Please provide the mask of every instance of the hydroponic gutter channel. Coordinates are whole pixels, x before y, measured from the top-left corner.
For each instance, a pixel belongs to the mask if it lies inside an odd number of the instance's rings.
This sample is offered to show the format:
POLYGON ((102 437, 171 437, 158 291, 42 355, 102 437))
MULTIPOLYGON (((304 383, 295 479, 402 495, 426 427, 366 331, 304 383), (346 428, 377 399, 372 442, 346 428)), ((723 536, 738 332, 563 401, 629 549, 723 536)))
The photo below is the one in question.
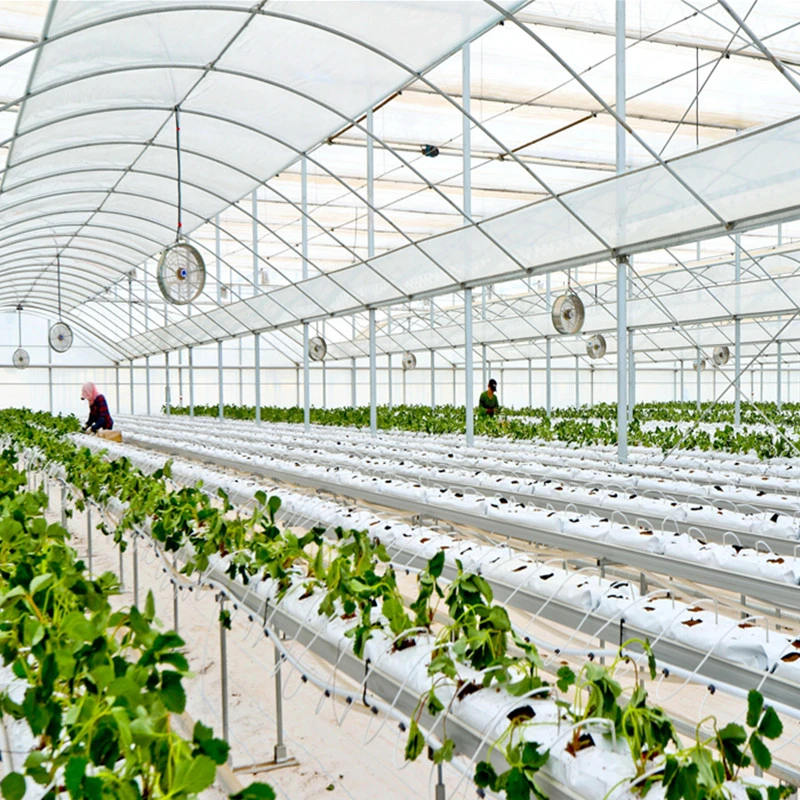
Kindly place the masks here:
MULTIPOLYGON (((249 463, 245 468, 251 473, 284 483, 336 493, 342 493, 379 507, 411 512, 415 514, 425 513, 429 516, 489 533, 591 556, 725 590, 757 598, 775 606, 800 611, 800 586, 752 576, 747 576, 701 564, 688 562, 668 556, 650 553, 565 533, 558 533, 459 511, 443 505, 432 505, 419 500, 412 501, 396 497, 391 497, 391 505, 387 505, 388 497, 384 494, 352 486, 345 487, 335 482, 295 475, 288 476, 280 470, 273 470, 249 463)), ((183 448, 169 445, 149 445, 148 449, 155 450, 197 462, 197 454, 183 448)), ((222 457, 214 457, 203 462, 240 472, 245 469, 244 463, 222 457)))

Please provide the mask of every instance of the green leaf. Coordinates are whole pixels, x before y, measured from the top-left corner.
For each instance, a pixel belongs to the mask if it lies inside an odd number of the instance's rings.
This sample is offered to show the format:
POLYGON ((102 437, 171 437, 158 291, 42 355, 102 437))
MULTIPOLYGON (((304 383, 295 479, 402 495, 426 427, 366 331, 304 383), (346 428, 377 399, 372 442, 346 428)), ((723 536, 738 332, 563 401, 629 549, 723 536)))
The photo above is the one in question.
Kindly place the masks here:
POLYGON ((446 739, 441 748, 434 753, 433 761, 438 764, 451 761, 454 754, 454 741, 450 739, 446 739))
POLYGON ((760 737, 754 734, 751 738, 750 747, 754 759, 757 765, 763 770, 769 769, 772 763, 772 757, 769 750, 760 737))
POLYGON ((276 796, 274 790, 268 785, 260 782, 251 784, 235 794, 229 795, 230 800, 275 800, 276 796))
POLYGON ((753 690, 749 690, 747 699, 748 707, 746 719, 746 724, 751 728, 756 728, 760 719, 763 707, 764 699, 760 692, 753 690))
POLYGON ((748 800, 763 800, 762 792, 758 788, 750 786, 745 787, 748 800))
POLYGON ((31 595, 33 595, 44 588, 51 583, 54 577, 52 573, 45 573, 37 576, 31 581, 29 590, 31 595))
POLYGON ((26 789, 26 783, 24 777, 19 773, 15 772, 11 772, 4 777, 0 783, 0 790, 4 800, 20 800, 24 796, 26 789))
POLYGON ((482 788, 489 788, 494 789, 497 781, 497 774, 490 762, 482 761, 476 765, 474 777, 474 781, 477 787, 482 788))
POLYGON ((509 772, 505 788, 507 800, 530 800, 531 785, 522 770, 517 767, 515 767, 509 772))
POLYGON ((175 775, 171 789, 171 794, 177 794, 181 792, 188 794, 195 794, 201 792, 213 783, 216 773, 216 766, 212 760, 203 754, 190 759, 179 761, 175 768, 175 775))
POLYGON ((161 690, 160 694, 166 708, 173 713, 184 713, 186 702, 186 696, 185 691, 182 685, 181 675, 175 672, 169 671, 162 672, 161 690))
POLYGON ((442 573, 445 561, 445 556, 444 551, 440 550, 428 561, 428 571, 434 579, 438 579, 442 573))
POLYGON ((410 724, 408 737, 405 749, 405 759, 409 761, 414 761, 421 753, 424 748, 425 740, 419 728, 417 721, 412 719, 410 724))
POLYGON ((562 665, 557 672, 557 678, 556 685, 560 692, 565 693, 569 688, 571 686, 575 684, 576 676, 572 669, 566 665, 562 665))
POLYGON ((763 736, 769 739, 776 739, 783 733, 783 724, 772 706, 767 706, 764 713, 758 728, 758 732, 763 736))
POLYGON ((80 795, 81 786, 85 773, 88 762, 87 758, 81 758, 73 757, 68 762, 64 771, 64 782, 71 795, 76 797, 80 795))

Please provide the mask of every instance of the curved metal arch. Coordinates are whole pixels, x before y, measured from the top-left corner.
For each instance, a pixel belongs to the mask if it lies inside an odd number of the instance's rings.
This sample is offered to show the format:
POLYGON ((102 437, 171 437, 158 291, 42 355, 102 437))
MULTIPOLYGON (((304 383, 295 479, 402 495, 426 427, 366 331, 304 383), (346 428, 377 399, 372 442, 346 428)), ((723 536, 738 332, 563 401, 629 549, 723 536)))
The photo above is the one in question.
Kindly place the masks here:
MULTIPOLYGON (((38 240, 43 245, 37 245, 14 251, 3 250, 0 254, 0 274, 5 264, 12 263, 14 258, 40 258, 44 261, 54 259, 56 254, 53 250, 60 250, 54 247, 52 242, 48 243, 43 238, 38 240), (36 250, 46 250, 51 252, 52 256, 35 253, 36 250), (28 256, 22 255, 29 252, 28 256)), ((103 249, 97 249, 86 245, 81 244, 70 246, 69 250, 58 253, 63 258, 80 258, 69 254, 77 252, 81 253, 85 252, 104 256, 128 266, 127 272, 141 263, 140 261, 132 262, 103 249)), ((109 263, 107 268, 116 271, 121 271, 109 263)), ((53 266, 52 261, 48 266, 53 266)), ((8 248, 15 245, 7 245, 8 248)), ((122 245, 115 245, 121 247, 122 245)))
MULTIPOLYGON (((341 118, 342 122, 353 126, 394 156, 400 163, 410 171, 428 188, 433 190, 439 198, 456 211, 459 216, 463 216, 463 209, 451 197, 441 190, 438 184, 433 183, 397 150, 358 122, 358 117, 354 118, 346 114, 335 107, 306 92, 251 73, 214 66, 209 72, 253 81, 288 93, 341 118)), ((147 64, 97 70, 67 79, 34 92, 29 96, 40 96, 50 91, 84 81, 115 74, 148 70, 166 70, 173 69, 205 72, 208 65, 176 64, 147 64)), ((85 145, 72 145, 68 148, 36 154, 4 168, 0 173, 51 155, 74 149, 82 149, 85 145)), ((479 231, 525 272, 525 267, 487 232, 478 227, 479 231)), ((229 163, 196 151, 183 150, 198 156, 209 159, 233 171, 250 176, 229 163)), ((153 142, 143 142, 141 146, 164 147, 153 142)), ((32 131, 37 131, 35 127, 17 134, 21 137, 32 131)), ((254 178, 260 185, 264 179, 254 178)), ((49 175, 70 174, 66 173, 50 173, 49 175)), ((63 116, 60 121, 72 118, 63 116)), ((8 188, 11 190, 24 183, 8 188)), ((183 113, 192 113, 190 109, 183 113)), ((88 146, 96 146, 94 142, 88 146)), ((128 142, 126 144, 140 144, 128 142)))
MULTIPOLYGON (((68 315, 62 315, 69 320, 70 326, 82 331, 89 339, 100 342, 121 357, 125 357, 125 350, 121 349, 119 345, 106 338, 82 322, 79 318, 68 315)), ((57 318, 57 309, 47 304, 29 304, 24 310, 41 318, 49 319, 46 315, 57 318)), ((97 350, 97 345, 92 345, 93 348, 97 350)), ((47 363, 40 366, 46 367, 47 363)))
MULTIPOLYGON (((99 242, 108 244, 114 247, 122 247, 136 253, 144 259, 151 257, 150 251, 142 250, 132 245, 124 243, 117 239, 113 239, 101 236, 82 234, 80 239, 92 242, 99 242)), ((15 237, 0 237, 0 248, 4 248, 13 247, 24 242, 24 238, 28 232, 17 233, 15 237)), ((43 241, 46 239, 38 233, 34 234, 34 241, 43 241)), ((35 230, 45 231, 45 227, 41 227, 35 230)), ((59 236, 66 236, 66 234, 56 234, 59 236)), ((117 229, 121 233, 125 232, 121 229, 117 229)), ((0 256, 0 263, 1 261, 4 256, 0 256)))
MULTIPOLYGON (((336 108, 309 94, 259 76, 237 70, 233 70, 217 67, 213 67, 210 71, 217 74, 228 75, 270 86, 279 90, 300 98, 331 113, 359 130, 389 152, 402 164, 408 169, 428 188, 433 189, 437 196, 457 212, 459 216, 463 216, 463 209, 435 184, 430 181, 409 161, 404 158, 401 153, 363 126, 359 122, 336 108)), ((147 69, 168 69, 163 65, 156 65, 149 64, 130 67, 99 70, 79 76, 41 90, 41 94, 54 88, 60 88, 65 85, 121 72, 136 71, 147 69)), ((523 273, 527 272, 526 267, 510 252, 504 247, 492 236, 469 217, 470 222, 476 230, 514 263, 518 266, 523 273)), ((197 70, 205 71, 206 67, 187 65, 178 65, 176 69, 197 70)), ((392 61, 395 65, 412 75, 410 68, 403 65, 398 61, 392 61)), ((239 170, 226 162, 213 159, 227 168, 237 171, 239 170)), ((43 156, 40 154, 30 157, 29 162, 43 156)), ((24 135, 31 131, 36 131, 39 127, 34 127, 20 135, 24 135)), ((360 202, 366 203, 365 199, 356 192, 360 202)), ((270 135, 273 140, 283 144, 282 140, 270 135)), ((184 113, 199 113, 184 109, 184 113)), ((441 95, 445 96, 437 87, 436 92, 441 95)), ((376 54, 378 52, 362 44, 376 54)), ((73 117, 65 117, 58 120, 70 119, 73 117)), ((260 135, 268 135, 263 132, 259 131, 260 135)), ((235 121, 227 120, 226 121, 235 124, 235 121)), ((503 149, 510 153, 503 144, 503 149)))

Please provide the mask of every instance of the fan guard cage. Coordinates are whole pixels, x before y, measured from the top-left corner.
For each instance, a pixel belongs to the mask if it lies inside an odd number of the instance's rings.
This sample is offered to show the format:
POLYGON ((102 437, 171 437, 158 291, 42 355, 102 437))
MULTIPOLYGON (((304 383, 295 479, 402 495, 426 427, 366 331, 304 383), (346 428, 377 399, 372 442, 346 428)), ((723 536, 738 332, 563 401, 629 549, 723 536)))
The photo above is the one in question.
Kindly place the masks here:
POLYGON ((30 363, 30 358, 28 353, 24 348, 20 347, 13 352, 13 363, 16 368, 20 369, 24 369, 28 367, 30 363))
POLYGON ((582 300, 573 292, 569 292, 555 299, 552 310, 552 321, 555 328, 560 334, 576 334, 581 330, 585 317, 585 310, 582 300))
POLYGON ((48 336, 50 348, 59 353, 63 353, 69 350, 73 342, 73 333, 69 325, 61 320, 51 326, 48 336))
POLYGON ((606 341, 603 335, 599 334, 596 334, 589 338, 586 344, 586 350, 588 355, 593 359, 598 359, 604 356, 607 348, 606 341))
POLYGON ((402 360, 402 365, 404 370, 412 370, 416 368, 417 364, 417 360, 415 354, 409 351, 404 353, 402 360))
POLYGON ((728 346, 716 346, 713 351, 713 361, 716 366, 723 366, 727 364, 730 358, 730 350, 728 346))
POLYGON ((309 341, 309 358, 314 361, 322 361, 325 357, 327 353, 327 345, 324 339, 320 336, 314 336, 309 341))
POLYGON ((160 291, 166 300, 173 305, 186 305, 196 300, 202 292, 205 284, 206 274, 205 264, 201 255, 195 247, 186 243, 177 243, 163 251, 157 267, 157 280, 160 291))

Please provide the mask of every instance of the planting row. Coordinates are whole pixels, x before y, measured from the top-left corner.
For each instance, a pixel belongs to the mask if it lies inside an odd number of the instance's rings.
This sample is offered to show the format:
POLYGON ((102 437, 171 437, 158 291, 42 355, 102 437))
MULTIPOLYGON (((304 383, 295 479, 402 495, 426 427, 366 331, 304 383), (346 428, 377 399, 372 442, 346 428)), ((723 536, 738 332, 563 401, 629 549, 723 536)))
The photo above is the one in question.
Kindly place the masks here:
MULTIPOLYGON (((796 441, 798 413, 794 408, 785 412, 764 405, 766 410, 746 408, 743 426, 733 427, 732 414, 717 413, 709 405, 698 415, 693 404, 681 404, 663 404, 663 417, 659 416, 657 404, 651 404, 645 409, 636 408, 628 432, 629 444, 668 451, 679 447, 684 450, 717 451, 732 453, 754 453, 761 459, 798 455, 796 441), (660 419, 671 422, 682 420, 726 423, 722 427, 711 429, 696 426, 685 430, 670 424, 662 426, 647 424, 660 419), (775 428, 764 429, 764 423, 775 424, 775 428)), ((476 435, 528 440, 555 441, 581 446, 616 444, 616 405, 582 407, 571 414, 566 408, 549 417, 542 408, 527 408, 495 417, 475 416, 476 435)), ((465 407, 443 405, 434 407, 401 405, 378 407, 377 424, 380 429, 398 429, 436 434, 465 433, 465 407)), ((311 408, 311 422, 323 425, 370 427, 370 410, 368 406, 331 409, 311 408)), ((261 407, 261 421, 303 423, 304 413, 301 407, 261 407)), ((229 419, 254 420, 257 414, 254 406, 224 405, 224 416, 229 419)), ((218 417, 219 405, 198 405, 193 408, 195 416, 218 417)), ((191 413, 187 406, 173 406, 170 413, 178 415, 191 413)))
MULTIPOLYGON (((698 650, 698 663, 707 652, 745 666, 796 682, 800 687, 800 639, 768 633, 757 624, 728 617, 711 607, 677 601, 662 591, 642 595, 639 588, 627 581, 606 579, 595 573, 568 571, 558 559, 543 562, 510 547, 482 544, 465 537, 417 526, 355 507, 346 507, 320 496, 309 496, 281 487, 281 512, 284 519, 303 520, 326 528, 329 535, 337 528, 355 528, 367 530, 385 546, 397 565, 429 559, 444 551, 446 565, 455 568, 459 560, 465 571, 481 575, 494 587, 508 587, 512 605, 514 598, 532 594, 543 604, 556 599, 583 613, 589 612, 601 616, 616 626, 622 618, 628 626, 645 632, 656 640, 664 639, 679 642, 698 650)), ((263 487, 258 481, 231 477, 223 471, 176 458, 170 466, 173 479, 185 485, 201 483, 208 492, 222 490, 239 506, 251 505, 263 487)), ((105 452, 113 459, 125 458, 145 472, 152 473, 163 467, 163 458, 128 446, 91 440, 86 443, 94 452, 105 452)), ((546 606, 541 613, 548 615, 546 606)))
MULTIPOLYGON (((495 742, 473 775, 476 783, 515 800, 541 794, 536 782, 539 771, 587 798, 642 795, 671 798, 785 796, 789 787, 767 787, 746 769, 754 764, 769 769, 772 759, 765 741, 782 735, 782 724, 757 691, 749 694, 746 724, 714 725, 710 742, 699 737, 684 747, 664 711, 650 706, 640 680, 627 692, 614 676, 620 662, 632 656, 624 652, 608 667, 588 660, 576 673, 565 665, 558 672, 558 693, 572 692, 572 702, 564 702, 542 676, 542 663, 534 644, 514 632, 505 609, 494 602, 487 580, 461 569, 447 587, 440 580, 446 553, 439 551, 418 575, 416 600, 406 607, 385 547, 364 531, 339 529, 337 543, 329 544, 317 527, 300 536, 279 529, 274 520, 281 501, 261 493, 252 516, 233 515, 229 498, 222 492, 217 503, 197 488, 168 489, 166 469, 147 476, 123 459, 107 462, 56 435, 31 426, 30 421, 48 425, 45 416, 4 412, 0 417, 5 430, 52 462, 59 462, 80 493, 101 502, 113 496, 127 505, 115 534, 120 540, 125 527, 149 524, 153 538, 167 551, 190 546, 192 554, 184 570, 188 574, 216 567, 284 611, 341 652, 348 652, 418 693, 420 701, 407 732, 406 758, 416 758, 425 746, 421 720, 451 718, 485 734, 485 742, 495 742), (439 613, 445 622, 433 624, 439 613)), ((443 732, 436 759, 452 759, 454 745, 443 732)))
MULTIPOLYGON (((92 578, 70 545, 68 531, 45 520, 46 493, 22 491, 27 477, 16 469, 17 452, 9 447, 0 454, 0 606, 1 651, 4 668, 0 698, 3 713, 17 722, 11 727, 11 752, 29 751, 19 771, 12 771, 8 763, 0 787, 5 800, 27 797, 113 798, 165 798, 189 800, 213 783, 217 765, 226 762, 229 746, 197 722, 192 741, 186 741, 170 730, 169 716, 183 711, 186 699, 183 681, 189 671, 182 640, 174 633, 157 630, 152 594, 144 607, 113 611, 110 600, 119 590, 117 577, 108 572, 92 578)), ((257 783, 235 796, 241 800, 275 797, 270 787, 257 783)))
POLYGON ((440 518, 469 523, 488 532, 499 530, 501 525, 514 526, 521 537, 551 541, 564 537, 561 548, 578 552, 593 552, 598 545, 612 545, 627 550, 625 563, 633 564, 633 552, 650 554, 649 569, 673 575, 676 560, 711 567, 704 572, 708 580, 723 573, 745 575, 796 586, 800 583, 800 561, 792 556, 779 556, 733 545, 702 542, 686 534, 618 522, 610 518, 567 511, 555 511, 535 502, 523 502, 500 495, 487 497, 457 489, 424 487, 419 483, 398 478, 391 461, 380 475, 360 471, 358 463, 328 466, 320 457, 307 455, 302 460, 258 455, 258 448, 247 451, 240 446, 218 443, 206 446, 197 433, 189 443, 185 434, 162 431, 152 436, 136 435, 136 441, 145 446, 159 448, 174 442, 176 451, 204 461, 224 458, 226 464, 247 471, 264 470, 281 479, 313 483, 345 493, 374 495, 379 504, 397 508, 414 507, 440 518), (660 564, 661 556, 670 560, 660 564))
MULTIPOLYGON (((377 443, 343 443, 299 431, 289 434, 262 427, 236 436, 236 443, 231 445, 231 435, 217 426, 175 423, 153 418, 126 419, 126 438, 130 443, 151 446, 156 442, 183 445, 190 434, 192 443, 227 452, 299 462, 370 472, 374 475, 419 482, 429 487, 455 487, 490 496, 497 495, 561 509, 570 504, 580 511, 592 510, 599 514, 620 513, 631 519, 656 520, 666 527, 666 520, 673 522, 676 528, 685 531, 693 526, 719 539, 728 532, 769 541, 784 539, 795 542, 800 536, 800 523, 792 517, 796 500, 770 496, 766 501, 783 512, 767 511, 746 514, 697 502, 678 502, 664 497, 654 498, 615 489, 587 488, 585 484, 563 479, 559 471, 540 466, 535 472, 548 477, 526 479, 522 475, 533 468, 530 464, 515 470, 517 477, 495 472, 486 464, 481 468, 464 463, 463 459, 437 459, 434 463, 423 453, 409 455, 407 450, 385 447, 377 443)), ((752 505, 763 500, 764 494, 730 487, 726 494, 721 486, 714 486, 712 497, 728 496, 752 505)), ((662 492, 687 493, 696 491, 673 480, 668 486, 661 485, 662 492)))

